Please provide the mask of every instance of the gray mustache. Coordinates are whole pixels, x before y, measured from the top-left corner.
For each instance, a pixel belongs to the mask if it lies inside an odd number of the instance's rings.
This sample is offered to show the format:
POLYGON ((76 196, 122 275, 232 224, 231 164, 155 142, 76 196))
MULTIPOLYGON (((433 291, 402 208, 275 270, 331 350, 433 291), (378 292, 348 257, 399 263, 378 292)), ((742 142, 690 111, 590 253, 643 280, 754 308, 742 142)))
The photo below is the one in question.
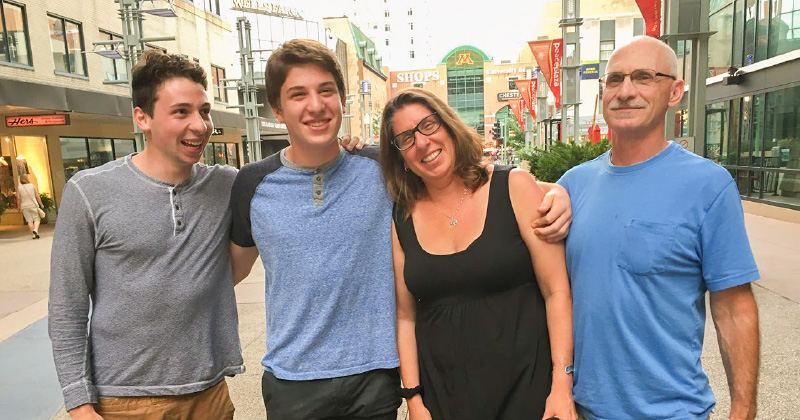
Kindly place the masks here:
POLYGON ((628 102, 616 101, 611 103, 609 107, 610 107, 611 110, 615 110, 621 108, 632 108, 641 109, 646 107, 646 105, 635 102, 628 102))

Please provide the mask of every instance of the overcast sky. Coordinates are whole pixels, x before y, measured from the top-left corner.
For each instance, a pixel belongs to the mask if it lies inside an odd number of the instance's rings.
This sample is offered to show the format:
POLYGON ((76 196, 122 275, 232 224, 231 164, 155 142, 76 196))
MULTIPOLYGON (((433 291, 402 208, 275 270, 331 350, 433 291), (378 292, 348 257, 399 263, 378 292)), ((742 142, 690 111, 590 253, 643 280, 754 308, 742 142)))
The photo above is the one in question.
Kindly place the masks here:
MULTIPOLYGON (((520 49, 527 45, 527 41, 533 39, 536 17, 545 0, 487 0, 479 2, 469 2, 461 0, 430 0, 433 10, 428 11, 442 24, 431 29, 434 45, 434 57, 440 57, 456 46, 466 44, 473 45, 481 49, 496 60, 503 59, 516 60, 520 49), (490 30, 477 30, 481 28, 490 28, 490 30)), ((283 0, 274 3, 301 9, 309 20, 316 20, 324 16, 342 15, 341 11, 335 10, 331 2, 316 0, 283 0)))

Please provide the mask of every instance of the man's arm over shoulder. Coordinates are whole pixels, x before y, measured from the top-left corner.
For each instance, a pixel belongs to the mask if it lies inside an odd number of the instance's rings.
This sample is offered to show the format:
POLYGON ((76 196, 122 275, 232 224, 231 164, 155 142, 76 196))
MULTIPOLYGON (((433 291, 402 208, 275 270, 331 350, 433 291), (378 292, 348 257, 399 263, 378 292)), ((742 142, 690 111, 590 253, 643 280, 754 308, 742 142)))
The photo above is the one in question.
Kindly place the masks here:
POLYGON ((56 226, 51 255, 49 298, 49 314, 48 329, 52 344, 55 365, 65 402, 65 408, 69 410, 84 404, 97 402, 97 396, 92 377, 90 348, 87 323, 89 319, 90 296, 94 286, 94 264, 96 248, 95 239, 95 226, 91 208, 77 183, 73 181, 67 183, 59 211, 59 222, 56 226))

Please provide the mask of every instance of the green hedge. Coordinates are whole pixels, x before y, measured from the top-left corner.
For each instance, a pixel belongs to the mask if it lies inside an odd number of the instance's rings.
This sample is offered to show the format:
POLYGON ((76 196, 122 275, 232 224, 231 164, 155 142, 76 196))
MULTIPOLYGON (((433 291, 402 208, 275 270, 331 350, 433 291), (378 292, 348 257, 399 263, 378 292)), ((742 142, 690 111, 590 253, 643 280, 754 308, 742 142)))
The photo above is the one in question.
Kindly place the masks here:
POLYGON ((610 149, 610 143, 606 140, 594 144, 589 143, 582 145, 577 145, 571 142, 567 143, 556 142, 550 146, 549 150, 535 149, 531 152, 523 153, 522 158, 530 163, 532 172, 538 180, 546 182, 555 182, 567 171, 573 167, 587 161, 591 160, 604 153, 610 149))

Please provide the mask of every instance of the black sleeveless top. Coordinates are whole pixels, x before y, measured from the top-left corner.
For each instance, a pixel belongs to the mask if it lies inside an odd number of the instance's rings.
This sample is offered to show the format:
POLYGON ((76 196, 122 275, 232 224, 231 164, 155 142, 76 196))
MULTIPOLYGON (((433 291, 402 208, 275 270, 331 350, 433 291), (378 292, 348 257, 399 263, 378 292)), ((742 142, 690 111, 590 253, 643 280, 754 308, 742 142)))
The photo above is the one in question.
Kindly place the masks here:
POLYGON ((416 300, 416 333, 421 383, 425 389, 424 402, 435 420, 457 420, 528 419, 541 418, 551 382, 551 359, 543 299, 534 275, 530 253, 520 234, 510 199, 508 183, 510 167, 495 166, 491 181, 484 229, 480 236, 463 251, 447 255, 433 255, 424 251, 417 240, 412 217, 406 220, 395 211, 395 222, 399 240, 405 254, 404 276, 407 287, 416 300))

